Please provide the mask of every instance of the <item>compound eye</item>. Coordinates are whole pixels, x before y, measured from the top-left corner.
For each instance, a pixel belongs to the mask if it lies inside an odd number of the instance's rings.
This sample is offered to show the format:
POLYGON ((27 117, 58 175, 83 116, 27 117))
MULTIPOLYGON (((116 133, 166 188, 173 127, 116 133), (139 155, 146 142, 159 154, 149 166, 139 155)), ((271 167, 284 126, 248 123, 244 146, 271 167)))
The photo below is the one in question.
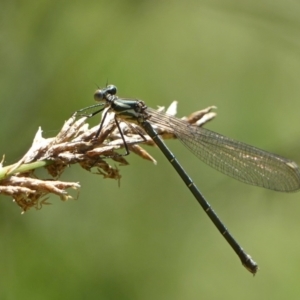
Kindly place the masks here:
POLYGON ((115 95, 117 92, 117 87, 113 85, 108 85, 106 88, 107 93, 109 93, 111 95, 115 95))
POLYGON ((100 102, 104 100, 104 92, 100 89, 99 89, 95 91, 94 96, 94 100, 98 102, 100 102))

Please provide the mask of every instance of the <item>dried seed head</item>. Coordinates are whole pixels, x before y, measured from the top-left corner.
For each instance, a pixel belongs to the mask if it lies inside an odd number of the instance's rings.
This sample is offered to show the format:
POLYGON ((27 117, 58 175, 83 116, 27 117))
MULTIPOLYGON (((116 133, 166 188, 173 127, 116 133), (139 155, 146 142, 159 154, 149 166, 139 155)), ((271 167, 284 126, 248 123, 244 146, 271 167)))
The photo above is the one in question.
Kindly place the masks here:
MULTIPOLYGON (((80 187, 79 183, 58 181, 58 179, 68 166, 72 164, 78 164, 86 170, 104 177, 117 180, 119 184, 121 179, 120 170, 115 166, 111 166, 106 159, 109 158, 122 166, 129 165, 124 156, 120 155, 120 149, 124 148, 124 143, 120 134, 114 122, 114 113, 109 112, 102 129, 100 135, 96 140, 94 138, 99 128, 99 125, 90 128, 86 122, 89 118, 85 117, 77 118, 75 114, 66 122, 56 137, 48 138, 43 138, 41 128, 39 128, 35 136, 31 147, 19 162, 10 166, 3 167, 3 158, 0 164, 0 194, 4 194, 12 197, 16 203, 24 212, 33 207, 40 210, 43 205, 48 205, 47 199, 49 194, 56 194, 64 201, 74 198, 65 190, 70 188, 78 190, 80 187), (48 180, 37 178, 34 174, 34 170, 41 167, 45 167, 54 180, 48 180), (98 171, 92 172, 93 167, 98 171)), ((139 144, 155 145, 151 138, 147 136, 143 130, 137 125, 133 124, 121 123, 121 129, 129 149, 129 151, 138 155, 142 158, 150 161, 156 164, 156 160, 143 148, 139 144)), ((197 126, 201 126, 215 117, 215 113, 211 112, 214 107, 208 107, 207 109, 200 111, 194 113, 184 119, 189 123, 197 126)), ((171 131, 158 124, 152 123, 153 127, 164 139, 177 137, 171 131)), ((165 112, 171 115, 175 115, 177 110, 177 103, 175 100, 165 112)), ((165 108, 159 108, 162 112, 165 108)))

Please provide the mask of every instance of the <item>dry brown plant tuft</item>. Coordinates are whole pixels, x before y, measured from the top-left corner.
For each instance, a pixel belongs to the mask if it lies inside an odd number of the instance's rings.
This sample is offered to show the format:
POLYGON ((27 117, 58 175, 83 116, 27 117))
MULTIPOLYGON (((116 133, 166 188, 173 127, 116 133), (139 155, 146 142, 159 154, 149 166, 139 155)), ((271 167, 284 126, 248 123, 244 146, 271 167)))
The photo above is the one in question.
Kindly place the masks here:
MULTIPOLYGON (((100 125, 89 128, 86 117, 77 118, 76 113, 66 122, 56 137, 48 138, 43 138, 41 128, 39 128, 35 136, 31 147, 23 157, 23 158, 13 165, 3 167, 4 157, 0 165, 0 194, 11 196, 16 204, 21 208, 23 213, 33 207, 39 210, 43 205, 50 204, 47 201, 49 194, 55 194, 59 196, 61 200, 65 201, 73 198, 66 190, 71 188, 79 191, 80 185, 78 182, 66 182, 58 180, 60 176, 66 168, 73 164, 79 164, 81 167, 90 172, 94 167, 97 171, 91 173, 101 175, 105 178, 116 179, 119 183, 121 178, 120 170, 107 162, 107 158, 121 166, 129 165, 126 158, 116 151, 124 147, 124 144, 120 134, 114 122, 114 114, 109 112, 100 135, 97 139, 94 138, 100 125), (33 171, 39 168, 45 168, 53 179, 45 179, 37 178, 33 171)), ((156 164, 155 159, 139 144, 146 144, 152 146, 156 146, 152 140, 139 126, 122 122, 121 128, 130 152, 137 154, 142 158, 150 161, 156 164), (141 138, 141 131, 143 135, 145 139, 141 138)), ((203 110, 195 112, 187 117, 181 118, 190 124, 197 126, 201 126, 215 117, 216 113, 211 111, 216 107, 212 106, 203 110)), ((157 124, 152 124, 156 131, 165 139, 175 139, 176 137, 172 131, 157 124)), ((177 103, 175 100, 165 112, 171 115, 176 115, 177 103)), ((165 111, 162 106, 158 111, 165 111)))

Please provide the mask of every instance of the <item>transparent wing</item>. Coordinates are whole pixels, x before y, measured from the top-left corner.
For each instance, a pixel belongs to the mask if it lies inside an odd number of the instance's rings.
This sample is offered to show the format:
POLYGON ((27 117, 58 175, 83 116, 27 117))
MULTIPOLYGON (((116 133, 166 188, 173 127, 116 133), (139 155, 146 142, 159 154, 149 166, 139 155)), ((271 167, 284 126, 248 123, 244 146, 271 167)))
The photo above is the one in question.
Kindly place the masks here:
POLYGON ((277 191, 288 192, 296 191, 300 189, 300 170, 296 163, 290 160, 229 138, 204 128, 190 125, 182 120, 158 112, 148 107, 147 112, 151 115, 150 122, 165 127, 170 128, 174 133, 190 151, 194 153, 197 157, 210 166, 227 175, 245 183, 258 186, 277 191))

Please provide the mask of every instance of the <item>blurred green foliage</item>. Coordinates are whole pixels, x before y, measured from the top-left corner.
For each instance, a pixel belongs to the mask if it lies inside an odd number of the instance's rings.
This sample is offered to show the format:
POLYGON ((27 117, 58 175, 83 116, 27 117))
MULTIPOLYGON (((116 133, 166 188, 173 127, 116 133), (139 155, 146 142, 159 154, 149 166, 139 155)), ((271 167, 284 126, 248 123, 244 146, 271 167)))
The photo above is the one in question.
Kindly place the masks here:
MULTIPOLYGON (((28 150, 38 126, 42 126, 45 136, 54 136, 67 118, 77 109, 93 104, 93 93, 97 85, 104 86, 107 81, 118 86, 119 95, 143 99, 149 106, 168 105, 175 99, 179 101, 179 117, 212 104, 218 106, 218 118, 206 126, 218 132, 290 158, 300 163, 299 121, 300 97, 300 4, 296 1, 241 1, 233 0, 195 1, 40 1, 1 1, 0 20, 0 55, 1 153, 6 154, 6 165, 15 162, 28 150)), ((82 186, 78 200, 61 203, 57 197, 50 197, 51 206, 46 206, 40 211, 31 210, 21 217, 18 207, 7 198, 1 196, 0 299, 258 299, 299 299, 300 247, 299 234, 300 194, 282 194, 245 185, 216 172, 201 163, 178 142, 169 143, 181 162, 236 238, 260 265, 260 271, 254 279, 245 271, 232 251, 210 222, 187 189, 157 149, 149 149, 159 163, 155 166, 132 155, 128 158, 130 166, 120 167, 122 176, 121 187, 114 181, 106 180, 73 167, 64 174, 63 180, 80 182, 82 186)))

